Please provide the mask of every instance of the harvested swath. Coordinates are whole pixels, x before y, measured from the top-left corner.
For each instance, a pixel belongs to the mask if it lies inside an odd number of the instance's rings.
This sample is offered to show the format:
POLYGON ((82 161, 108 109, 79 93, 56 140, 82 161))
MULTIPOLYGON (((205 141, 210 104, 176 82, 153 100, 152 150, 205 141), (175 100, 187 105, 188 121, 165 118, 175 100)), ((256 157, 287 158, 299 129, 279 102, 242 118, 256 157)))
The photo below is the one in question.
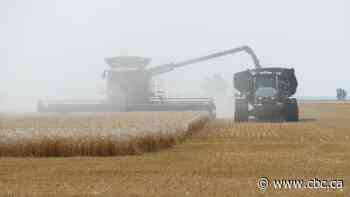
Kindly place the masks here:
POLYGON ((208 119, 207 113, 197 112, 128 112, 126 113, 85 113, 63 114, 29 114, 1 115, 0 122, 0 156, 19 156, 40 157, 61 156, 65 157, 72 156, 105 156, 128 155, 141 154, 145 152, 156 151, 164 148, 168 148, 181 141, 198 128, 203 126, 208 119))

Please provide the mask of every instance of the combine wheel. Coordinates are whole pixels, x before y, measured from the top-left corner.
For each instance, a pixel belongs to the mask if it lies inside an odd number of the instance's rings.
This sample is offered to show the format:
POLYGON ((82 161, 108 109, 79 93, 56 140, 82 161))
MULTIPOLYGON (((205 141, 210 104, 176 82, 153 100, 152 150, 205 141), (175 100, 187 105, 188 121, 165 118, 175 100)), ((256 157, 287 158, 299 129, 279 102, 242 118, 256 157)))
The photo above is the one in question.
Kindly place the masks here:
POLYGON ((216 108, 214 105, 214 108, 211 108, 210 113, 210 118, 212 119, 216 119, 216 108))

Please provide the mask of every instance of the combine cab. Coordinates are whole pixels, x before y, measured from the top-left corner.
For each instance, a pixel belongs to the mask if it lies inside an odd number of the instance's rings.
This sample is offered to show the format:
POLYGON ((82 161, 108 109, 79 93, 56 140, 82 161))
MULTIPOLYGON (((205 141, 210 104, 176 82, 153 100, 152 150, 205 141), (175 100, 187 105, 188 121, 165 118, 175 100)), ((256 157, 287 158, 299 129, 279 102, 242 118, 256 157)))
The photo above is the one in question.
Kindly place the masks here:
POLYGON ((240 122, 248 121, 249 117, 255 117, 256 120, 269 121, 299 121, 297 100, 289 97, 295 94, 297 87, 297 80, 295 76, 294 69, 278 68, 256 68, 258 69, 249 70, 237 73, 234 76, 234 87, 240 92, 235 97, 235 121, 240 122))
POLYGON ((95 101, 93 100, 79 100, 41 101, 38 103, 38 112, 111 112, 134 111, 207 111, 214 119, 216 116, 216 108, 213 100, 209 98, 166 98, 158 96, 152 91, 151 82, 152 77, 154 74, 145 69, 150 60, 150 59, 139 57, 117 57, 113 58, 107 58, 106 61, 110 68, 109 70, 104 71, 103 75, 107 82, 107 96, 106 100, 95 101))

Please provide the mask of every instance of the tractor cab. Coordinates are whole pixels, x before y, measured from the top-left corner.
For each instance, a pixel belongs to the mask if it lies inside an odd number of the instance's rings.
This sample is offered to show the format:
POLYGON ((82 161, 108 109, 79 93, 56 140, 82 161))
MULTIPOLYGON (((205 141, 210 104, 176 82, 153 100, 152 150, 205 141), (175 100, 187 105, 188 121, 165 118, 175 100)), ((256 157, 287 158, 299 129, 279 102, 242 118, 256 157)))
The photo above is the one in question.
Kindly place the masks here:
POLYGON ((270 102, 274 100, 278 97, 278 88, 277 83, 278 79, 278 75, 275 74, 270 72, 264 72, 256 74, 253 78, 254 78, 254 96, 256 100, 257 103, 268 102, 270 102))

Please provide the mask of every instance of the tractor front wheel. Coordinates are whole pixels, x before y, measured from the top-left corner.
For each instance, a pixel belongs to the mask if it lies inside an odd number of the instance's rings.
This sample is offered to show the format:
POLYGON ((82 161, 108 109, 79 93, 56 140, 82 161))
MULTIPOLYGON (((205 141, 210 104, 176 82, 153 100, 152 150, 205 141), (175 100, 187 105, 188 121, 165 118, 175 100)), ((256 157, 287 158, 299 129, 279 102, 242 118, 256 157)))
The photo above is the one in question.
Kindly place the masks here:
POLYGON ((248 111, 248 103, 246 99, 236 99, 235 102, 235 118, 234 116, 235 122, 244 122, 248 121, 249 112, 248 111))

